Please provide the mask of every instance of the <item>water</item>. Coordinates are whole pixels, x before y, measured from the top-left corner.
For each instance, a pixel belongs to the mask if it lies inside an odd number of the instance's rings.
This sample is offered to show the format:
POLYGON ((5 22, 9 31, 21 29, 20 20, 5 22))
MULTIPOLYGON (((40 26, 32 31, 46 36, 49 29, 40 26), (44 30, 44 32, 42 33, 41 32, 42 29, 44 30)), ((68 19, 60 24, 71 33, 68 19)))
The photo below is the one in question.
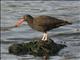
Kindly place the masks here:
POLYGON ((1 43, 2 41, 1 46, 1 60, 42 60, 42 57, 35 57, 31 55, 18 56, 12 55, 8 53, 8 48, 11 44, 16 43, 27 42, 27 39, 37 38, 42 36, 42 33, 32 29, 28 26, 26 22, 21 25, 20 27, 16 28, 11 28, 11 26, 14 26, 16 22, 22 15, 29 14, 33 16, 43 15, 47 15, 52 16, 65 20, 72 22, 74 24, 65 26, 55 29, 54 29, 50 31, 49 32, 49 36, 57 43, 62 44, 66 44, 68 47, 65 48, 60 51, 57 56, 50 56, 49 60, 80 60, 80 1, 2 1, 1 4, 1 26, 3 31, 1 31, 1 43))

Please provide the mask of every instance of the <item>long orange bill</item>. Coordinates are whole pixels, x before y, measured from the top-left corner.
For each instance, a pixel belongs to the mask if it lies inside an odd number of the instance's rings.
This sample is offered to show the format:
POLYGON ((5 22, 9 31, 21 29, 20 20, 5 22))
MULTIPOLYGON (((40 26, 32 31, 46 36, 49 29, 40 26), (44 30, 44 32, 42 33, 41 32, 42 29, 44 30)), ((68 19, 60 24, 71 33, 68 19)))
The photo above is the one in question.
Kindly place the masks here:
POLYGON ((20 26, 20 24, 24 22, 24 19, 22 18, 16 23, 16 27, 20 26))

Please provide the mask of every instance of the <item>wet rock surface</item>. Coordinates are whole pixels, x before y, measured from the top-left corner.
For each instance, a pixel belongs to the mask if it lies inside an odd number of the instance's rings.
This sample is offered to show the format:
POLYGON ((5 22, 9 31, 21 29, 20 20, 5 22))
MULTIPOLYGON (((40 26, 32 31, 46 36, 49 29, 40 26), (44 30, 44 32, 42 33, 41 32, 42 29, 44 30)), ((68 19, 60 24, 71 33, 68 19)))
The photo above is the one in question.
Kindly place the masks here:
POLYGON ((36 40, 34 40, 30 42, 26 43, 12 44, 9 48, 9 52, 10 54, 19 55, 23 55, 28 54, 36 56, 43 56, 47 55, 52 56, 56 55, 62 48, 66 47, 66 45, 58 44, 56 44, 53 40, 49 39, 47 40, 49 41, 36 40))

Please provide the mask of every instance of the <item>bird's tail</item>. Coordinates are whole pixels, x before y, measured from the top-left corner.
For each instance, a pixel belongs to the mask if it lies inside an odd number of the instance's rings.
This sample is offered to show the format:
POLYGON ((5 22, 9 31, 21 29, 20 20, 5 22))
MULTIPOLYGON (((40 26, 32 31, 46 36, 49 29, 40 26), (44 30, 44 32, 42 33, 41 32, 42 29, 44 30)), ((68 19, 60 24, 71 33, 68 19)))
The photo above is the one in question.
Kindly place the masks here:
POLYGON ((71 25, 73 23, 66 21, 64 21, 65 26, 66 25, 70 24, 71 25))
POLYGON ((72 23, 67 21, 63 21, 60 25, 61 26, 67 25, 71 25, 72 23))

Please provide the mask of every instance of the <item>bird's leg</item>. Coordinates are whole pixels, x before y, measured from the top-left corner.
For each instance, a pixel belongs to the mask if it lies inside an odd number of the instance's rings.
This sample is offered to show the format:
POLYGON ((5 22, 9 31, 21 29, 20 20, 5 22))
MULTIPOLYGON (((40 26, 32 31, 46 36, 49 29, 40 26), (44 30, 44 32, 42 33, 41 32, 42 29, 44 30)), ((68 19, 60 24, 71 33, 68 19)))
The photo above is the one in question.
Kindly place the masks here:
POLYGON ((44 38, 45 41, 48 40, 48 35, 46 31, 45 36, 45 40, 44 38))
POLYGON ((44 32, 42 39, 43 41, 45 38, 45 34, 44 32))
POLYGON ((45 41, 48 39, 47 32, 43 34, 42 40, 45 41))

